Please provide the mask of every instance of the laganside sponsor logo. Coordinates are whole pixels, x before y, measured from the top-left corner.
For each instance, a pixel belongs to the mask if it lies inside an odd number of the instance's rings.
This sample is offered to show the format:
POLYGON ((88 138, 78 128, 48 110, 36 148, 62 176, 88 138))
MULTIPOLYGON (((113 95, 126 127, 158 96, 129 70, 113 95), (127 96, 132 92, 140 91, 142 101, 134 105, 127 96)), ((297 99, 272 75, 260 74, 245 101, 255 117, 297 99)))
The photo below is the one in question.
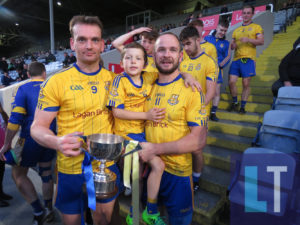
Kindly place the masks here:
POLYGON ((145 124, 146 127, 157 127, 164 128, 168 128, 168 124, 165 122, 159 122, 147 121, 145 124))
POLYGON ((98 110, 93 111, 79 112, 77 113, 73 112, 73 118, 80 118, 84 119, 89 117, 93 117, 98 115, 107 114, 109 113, 108 110, 96 109, 98 110))
POLYGON ((83 90, 84 88, 80 85, 72 85, 71 84, 70 89, 74 91, 79 90, 83 90))

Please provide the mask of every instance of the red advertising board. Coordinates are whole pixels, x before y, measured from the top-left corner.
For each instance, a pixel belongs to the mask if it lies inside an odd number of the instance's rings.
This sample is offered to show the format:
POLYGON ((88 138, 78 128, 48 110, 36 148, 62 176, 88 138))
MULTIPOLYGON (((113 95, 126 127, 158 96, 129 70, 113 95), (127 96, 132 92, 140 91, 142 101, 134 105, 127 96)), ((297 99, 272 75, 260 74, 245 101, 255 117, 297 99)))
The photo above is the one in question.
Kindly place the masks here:
POLYGON ((209 16, 201 18, 201 19, 203 22, 204 26, 204 30, 211 30, 216 29, 219 21, 219 15, 212 15, 214 16, 209 16))
MULTIPOLYGON (((232 26, 240 22, 242 22, 242 10, 237 10, 239 11, 235 11, 232 13, 231 26, 232 26)), ((261 6, 255 7, 255 14, 256 14, 260 12, 266 11, 266 6, 264 5, 265 6, 261 6)))
POLYGON ((113 72, 117 74, 122 73, 124 71, 119 64, 109 63, 109 67, 108 70, 113 72))

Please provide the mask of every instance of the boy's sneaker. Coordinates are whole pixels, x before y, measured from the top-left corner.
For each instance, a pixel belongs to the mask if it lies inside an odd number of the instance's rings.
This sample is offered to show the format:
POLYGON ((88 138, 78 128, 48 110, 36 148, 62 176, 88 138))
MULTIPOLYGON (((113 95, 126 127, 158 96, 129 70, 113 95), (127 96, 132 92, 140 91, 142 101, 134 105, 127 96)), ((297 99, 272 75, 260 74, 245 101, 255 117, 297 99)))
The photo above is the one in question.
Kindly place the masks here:
POLYGON ((45 208, 45 221, 48 222, 52 222, 54 220, 55 216, 54 210, 52 209, 50 210, 49 208, 45 208))
POLYGON ((234 111, 238 112, 239 103, 237 101, 236 103, 232 102, 228 109, 229 112, 234 111))
POLYGON ((129 213, 126 218, 126 224, 128 225, 132 225, 133 223, 133 219, 131 215, 129 213))
POLYGON ((45 211, 40 215, 37 216, 35 215, 34 214, 33 223, 32 225, 43 225, 44 221, 45 221, 45 217, 46 217, 45 211))
POLYGON ((149 225, 166 225, 166 224, 160 216, 160 213, 152 214, 148 214, 147 207, 143 212, 142 217, 144 222, 149 225))
POLYGON ((210 116, 210 120, 213 121, 218 122, 219 120, 219 119, 216 115, 216 113, 211 113, 210 116))
POLYGON ((246 113, 245 108, 243 108, 241 107, 239 111, 240 114, 245 114, 246 113))

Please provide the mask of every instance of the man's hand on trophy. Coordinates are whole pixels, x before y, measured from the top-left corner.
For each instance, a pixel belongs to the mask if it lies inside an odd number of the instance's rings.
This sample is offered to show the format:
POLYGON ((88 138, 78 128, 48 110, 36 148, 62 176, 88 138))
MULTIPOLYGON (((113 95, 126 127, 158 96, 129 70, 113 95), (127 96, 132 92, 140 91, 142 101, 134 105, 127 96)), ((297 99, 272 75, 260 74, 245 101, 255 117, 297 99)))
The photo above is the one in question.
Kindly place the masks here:
POLYGON ((139 152, 139 156, 144 162, 148 162, 153 159, 156 155, 155 150, 155 144, 147 142, 141 142, 139 143, 142 148, 141 152, 140 150, 139 152))
POLYGON ((83 135, 83 133, 81 132, 73 132, 73 133, 65 135, 66 136, 59 137, 57 145, 57 149, 63 154, 68 157, 76 156, 80 154, 81 154, 80 147, 82 146, 83 142, 80 138, 79 136, 83 135))

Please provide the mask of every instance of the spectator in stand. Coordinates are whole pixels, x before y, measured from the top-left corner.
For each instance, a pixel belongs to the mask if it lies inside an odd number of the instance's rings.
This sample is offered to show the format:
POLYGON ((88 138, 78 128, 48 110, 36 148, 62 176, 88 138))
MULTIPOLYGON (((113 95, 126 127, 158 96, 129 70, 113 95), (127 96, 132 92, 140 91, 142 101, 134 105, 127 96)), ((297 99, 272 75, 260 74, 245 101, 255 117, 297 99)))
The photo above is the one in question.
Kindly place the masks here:
POLYGON ((51 62, 55 62, 56 61, 56 57, 50 52, 48 53, 46 53, 46 64, 50 63, 51 62))
POLYGON ((76 58, 73 53, 70 53, 69 65, 75 63, 77 59, 76 58))
MULTIPOLYGON (((133 36, 132 36, 125 41, 124 45, 134 42, 134 36, 137 36, 135 35, 133 36)), ((132 31, 136 28, 132 25, 129 30, 128 33, 132 32, 132 31)))
POLYGON ((69 65, 70 57, 67 52, 64 52, 64 55, 63 66, 66 67, 69 65))
POLYGON ((28 79, 28 73, 27 75, 28 65, 26 64, 24 64, 22 70, 19 69, 18 72, 19 76, 18 81, 22 81, 28 79))
POLYGON ((273 97, 277 97, 278 92, 279 88, 283 87, 284 86, 300 86, 300 36, 296 41, 293 46, 293 48, 282 60, 279 66, 279 80, 277 80, 272 86, 273 97))
POLYGON ((8 71, 8 64, 5 57, 2 57, 1 61, 0 62, 0 72, 1 70, 4 71, 8 71))
POLYGON ((16 70, 15 60, 13 59, 11 59, 9 64, 8 65, 8 69, 9 71, 14 70, 16 70))
POLYGON ((1 79, 2 85, 4 85, 6 87, 10 85, 11 83, 17 81, 13 79, 12 79, 6 70, 5 72, 4 70, 4 75, 1 79))
POLYGON ((227 13, 228 11, 227 5, 226 4, 224 5, 223 6, 221 9, 220 13, 227 13))
POLYGON ((200 20, 203 16, 204 15, 200 12, 197 16, 197 19, 200 20))

